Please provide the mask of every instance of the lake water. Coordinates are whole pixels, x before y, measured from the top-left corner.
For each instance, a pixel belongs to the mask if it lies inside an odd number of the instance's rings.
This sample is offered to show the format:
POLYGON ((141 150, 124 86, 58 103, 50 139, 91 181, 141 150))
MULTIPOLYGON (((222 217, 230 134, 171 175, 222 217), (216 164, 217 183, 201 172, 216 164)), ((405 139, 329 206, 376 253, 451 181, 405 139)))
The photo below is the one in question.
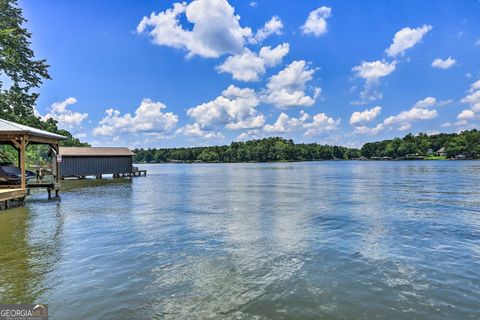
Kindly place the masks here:
POLYGON ((48 202, 44 193, 29 198, 26 207, 0 212, 0 303, 48 303, 50 319, 400 319, 480 319, 480 161, 345 162, 324 161, 304 163, 244 164, 169 164, 140 166, 148 169, 148 177, 122 181, 78 181, 65 183, 61 202, 48 202))

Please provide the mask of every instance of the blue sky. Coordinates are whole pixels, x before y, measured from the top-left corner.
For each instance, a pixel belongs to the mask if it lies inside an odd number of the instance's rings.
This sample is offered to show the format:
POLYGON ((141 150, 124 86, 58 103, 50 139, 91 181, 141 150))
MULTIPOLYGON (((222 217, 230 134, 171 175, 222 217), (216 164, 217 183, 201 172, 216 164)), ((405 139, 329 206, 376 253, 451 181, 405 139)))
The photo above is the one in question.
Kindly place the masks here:
POLYGON ((58 119, 61 126, 96 146, 164 147, 227 144, 232 141, 271 136, 282 136, 296 141, 361 146, 364 142, 421 132, 453 132, 478 127, 480 112, 480 1, 255 1, 197 0, 185 2, 155 1, 45 1, 19 1, 28 22, 26 26, 33 33, 32 46, 38 57, 47 59, 53 80, 46 81, 39 90, 41 94, 36 108, 39 116, 58 119))

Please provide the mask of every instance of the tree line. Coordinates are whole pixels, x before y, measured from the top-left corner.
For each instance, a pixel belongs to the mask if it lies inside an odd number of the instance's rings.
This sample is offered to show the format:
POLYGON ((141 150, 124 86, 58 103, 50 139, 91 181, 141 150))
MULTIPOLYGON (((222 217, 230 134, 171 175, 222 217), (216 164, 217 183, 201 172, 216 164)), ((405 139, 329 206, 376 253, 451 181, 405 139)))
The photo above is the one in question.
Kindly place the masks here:
POLYGON ((376 157, 389 157, 395 159, 438 156, 446 158, 451 158, 459 156, 469 159, 478 159, 480 156, 480 131, 474 129, 457 133, 443 133, 432 135, 421 133, 417 135, 409 134, 402 138, 398 138, 363 144, 361 151, 362 156, 369 158, 376 157))
POLYGON ((289 140, 278 137, 271 137, 258 140, 252 140, 244 142, 233 142, 229 145, 205 147, 179 148, 171 148, 135 149, 135 162, 174 162, 178 161, 185 162, 260 162, 283 161, 301 161, 316 160, 349 159, 360 156, 359 150, 340 146, 320 145, 316 143, 306 144, 295 144, 291 139, 289 140))
POLYGON ((362 148, 358 149, 339 146, 323 145, 315 143, 303 144, 295 144, 291 139, 287 140, 279 137, 273 137, 243 142, 233 142, 229 145, 219 146, 183 148, 164 148, 134 149, 136 163, 187 162, 258 162, 291 161, 338 160, 383 158, 387 157, 392 159, 445 158, 451 158, 461 155, 468 159, 478 159, 480 155, 480 132, 475 129, 458 133, 429 135, 422 133, 415 135, 409 134, 404 137, 363 144, 362 148))

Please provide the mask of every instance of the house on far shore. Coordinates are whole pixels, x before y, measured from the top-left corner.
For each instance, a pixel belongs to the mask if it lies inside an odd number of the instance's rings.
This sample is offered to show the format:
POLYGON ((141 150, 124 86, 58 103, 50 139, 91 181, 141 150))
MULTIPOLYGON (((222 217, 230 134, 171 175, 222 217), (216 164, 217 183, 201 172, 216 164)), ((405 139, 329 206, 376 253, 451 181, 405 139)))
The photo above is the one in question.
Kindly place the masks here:
POLYGON ((445 147, 443 147, 441 148, 434 153, 438 156, 446 156, 445 147))

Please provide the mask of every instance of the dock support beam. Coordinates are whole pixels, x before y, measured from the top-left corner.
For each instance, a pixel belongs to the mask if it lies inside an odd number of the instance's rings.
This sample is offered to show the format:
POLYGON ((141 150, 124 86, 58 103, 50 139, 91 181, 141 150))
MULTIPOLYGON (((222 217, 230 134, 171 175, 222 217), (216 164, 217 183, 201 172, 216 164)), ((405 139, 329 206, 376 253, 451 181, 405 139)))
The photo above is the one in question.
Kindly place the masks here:
POLYGON ((22 189, 26 188, 26 146, 25 137, 22 137, 21 142, 21 148, 20 152, 21 160, 21 187, 22 189))

